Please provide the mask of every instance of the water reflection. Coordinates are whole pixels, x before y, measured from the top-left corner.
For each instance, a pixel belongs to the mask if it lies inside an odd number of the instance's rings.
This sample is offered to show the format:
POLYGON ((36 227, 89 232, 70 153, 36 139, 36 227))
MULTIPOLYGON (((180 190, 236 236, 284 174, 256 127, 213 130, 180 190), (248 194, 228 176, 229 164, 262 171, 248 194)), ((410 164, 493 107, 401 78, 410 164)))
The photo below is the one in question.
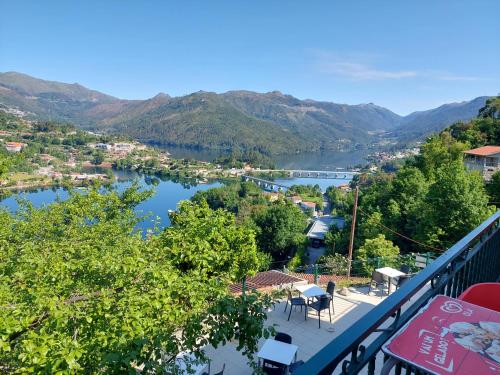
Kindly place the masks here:
MULTIPOLYGON (((286 155, 279 155, 273 158, 278 168, 291 169, 316 170, 336 170, 336 168, 351 168, 359 164, 366 164, 366 158, 369 153, 367 150, 359 150, 355 151, 346 152, 330 151, 314 152, 286 155)), ((175 158, 180 158, 193 159, 205 161, 211 161, 220 156, 226 155, 230 152, 225 151, 209 150, 203 150, 192 148, 168 146, 163 148, 170 153, 175 158)))

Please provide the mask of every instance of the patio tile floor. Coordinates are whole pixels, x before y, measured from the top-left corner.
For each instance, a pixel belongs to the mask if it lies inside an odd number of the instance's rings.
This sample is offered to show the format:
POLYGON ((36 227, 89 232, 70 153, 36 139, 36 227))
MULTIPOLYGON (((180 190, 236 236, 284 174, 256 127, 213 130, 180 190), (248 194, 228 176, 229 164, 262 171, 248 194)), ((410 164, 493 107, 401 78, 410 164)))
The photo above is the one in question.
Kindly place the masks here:
MULTIPOLYGON (((284 313, 286 300, 279 303, 268 313, 267 325, 276 325, 274 329, 292 335, 293 343, 299 347, 297 359, 306 361, 334 338, 348 328, 376 305, 385 299, 375 295, 367 296, 368 288, 351 288, 351 293, 347 296, 342 296, 335 293, 334 302, 335 312, 332 316, 332 323, 329 322, 328 311, 323 311, 321 317, 321 326, 319 330, 316 310, 309 309, 308 320, 304 320, 304 312, 300 313, 300 308, 295 308, 287 322, 288 312, 284 313)), ((207 348, 206 352, 211 360, 211 372, 219 372, 225 362, 226 365, 225 374, 245 375, 253 373, 247 362, 247 358, 237 351, 235 344, 229 343, 216 349, 212 347, 207 348)), ((259 343, 259 349, 265 340, 261 339, 259 343)))

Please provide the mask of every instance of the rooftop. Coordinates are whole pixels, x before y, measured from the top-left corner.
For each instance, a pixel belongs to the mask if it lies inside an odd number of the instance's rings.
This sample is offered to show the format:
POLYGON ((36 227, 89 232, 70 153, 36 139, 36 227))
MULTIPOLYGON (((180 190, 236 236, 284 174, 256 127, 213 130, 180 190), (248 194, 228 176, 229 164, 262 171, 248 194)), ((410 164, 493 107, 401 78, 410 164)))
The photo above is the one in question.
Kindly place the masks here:
POLYGON ((317 218, 307 233, 307 237, 313 239, 319 239, 324 240, 326 234, 331 226, 334 225, 341 230, 343 227, 345 222, 343 218, 339 217, 335 217, 327 215, 317 218))
POLYGON ((493 155, 499 153, 500 153, 500 146, 488 145, 490 146, 485 146, 465 151, 464 152, 464 153, 472 155, 482 156, 486 156, 493 155))

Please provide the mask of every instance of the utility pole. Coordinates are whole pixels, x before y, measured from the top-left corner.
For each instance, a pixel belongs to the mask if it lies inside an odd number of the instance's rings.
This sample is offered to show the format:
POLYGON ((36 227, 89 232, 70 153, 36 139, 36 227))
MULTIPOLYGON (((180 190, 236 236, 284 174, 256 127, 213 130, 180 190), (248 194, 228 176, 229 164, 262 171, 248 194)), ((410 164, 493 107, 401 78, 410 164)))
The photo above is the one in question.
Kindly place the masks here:
POLYGON ((358 201, 359 188, 360 187, 356 186, 355 193, 355 198, 353 210, 352 220, 351 231, 349 247, 348 258, 348 265, 347 276, 348 280, 350 279, 351 267, 353 251, 354 233, 355 233, 356 218, 358 201))

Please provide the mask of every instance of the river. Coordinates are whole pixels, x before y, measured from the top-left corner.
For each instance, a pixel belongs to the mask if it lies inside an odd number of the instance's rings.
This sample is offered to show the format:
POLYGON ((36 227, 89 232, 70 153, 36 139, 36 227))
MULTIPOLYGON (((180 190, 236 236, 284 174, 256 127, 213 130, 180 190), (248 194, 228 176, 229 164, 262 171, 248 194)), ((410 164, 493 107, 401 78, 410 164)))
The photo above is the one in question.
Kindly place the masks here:
MULTIPOLYGON (((154 189, 155 193, 151 198, 141 203, 136 210, 139 215, 151 214, 150 218, 145 220, 139 224, 139 228, 143 230, 153 227, 153 221, 158 217, 160 227, 170 226, 170 221, 168 215, 168 210, 175 210, 179 201, 189 199, 198 191, 202 191, 215 187, 222 186, 221 182, 214 181, 206 184, 199 184, 194 186, 168 180, 164 181, 154 178, 133 173, 121 172, 116 172, 117 180, 114 185, 119 192, 131 185, 134 180, 138 181, 142 189, 154 189)), ((14 194, 0 202, 0 206, 5 207, 11 211, 15 211, 19 207, 18 199, 27 199, 36 207, 49 204, 57 199, 65 200, 68 196, 68 192, 63 188, 49 188, 32 191, 27 191, 14 194)), ((290 186, 294 184, 318 184, 324 192, 328 186, 337 185, 348 182, 344 180, 327 179, 305 178, 293 178, 291 179, 279 179, 275 182, 285 185, 290 186)))
MULTIPOLYGON (((315 170, 335 170, 338 168, 344 168, 348 169, 360 164, 366 164, 366 158, 370 152, 367 149, 347 152, 329 151, 313 152, 285 155, 278 155, 273 158, 277 168, 290 169, 315 170)), ((207 150, 203 150, 192 148, 165 146, 164 149, 170 153, 175 158, 183 158, 200 160, 205 161, 212 161, 216 158, 223 155, 227 155, 228 151, 207 150)))

